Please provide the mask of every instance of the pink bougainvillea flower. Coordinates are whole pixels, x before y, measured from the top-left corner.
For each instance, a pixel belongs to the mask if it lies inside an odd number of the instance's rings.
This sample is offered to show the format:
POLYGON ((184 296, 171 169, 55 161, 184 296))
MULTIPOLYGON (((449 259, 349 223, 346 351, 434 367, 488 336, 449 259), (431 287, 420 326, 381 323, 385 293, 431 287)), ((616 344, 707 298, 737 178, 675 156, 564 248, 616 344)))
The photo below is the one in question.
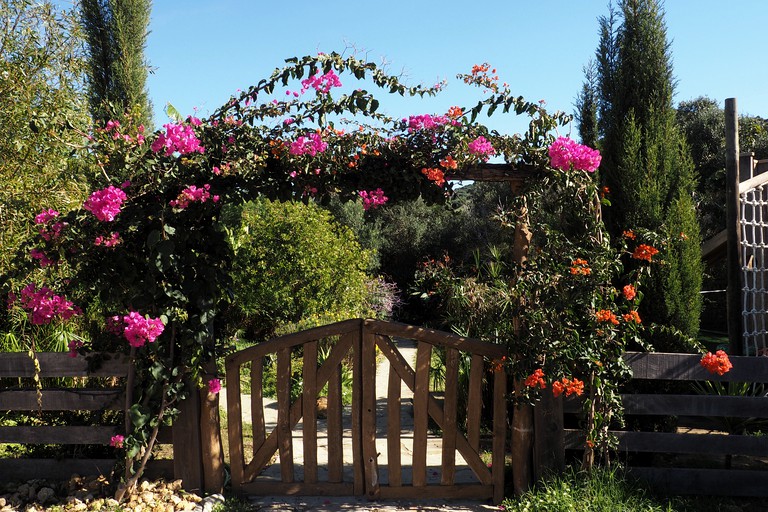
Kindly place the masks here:
POLYGON ((161 319, 157 318, 147 318, 134 310, 127 315, 123 316, 124 330, 124 336, 132 347, 140 348, 146 343, 153 343, 157 337, 161 335, 165 327, 161 319))
MULTIPOLYGON (((333 87, 341 87, 342 84, 338 76, 333 70, 330 70, 326 73, 321 75, 318 71, 310 77, 301 81, 302 86, 301 93, 302 95, 311 87, 321 94, 328 94, 333 87)), ((290 90, 285 93, 289 94, 290 90)))
POLYGON ((54 263, 46 254, 45 252, 37 248, 33 248, 30 252, 30 257, 35 260, 37 260, 42 268, 44 268, 54 263))
POLYGON ((214 394, 218 394, 222 388, 220 379, 216 378, 214 378, 209 380, 207 384, 208 386, 209 393, 214 394))
POLYGON ((204 149, 201 145, 199 140, 195 134, 194 129, 190 124, 173 124, 169 123, 164 125, 165 133, 160 133, 157 139, 152 143, 151 148, 153 152, 158 153, 164 150, 165 156, 170 156, 177 152, 181 155, 191 153, 204 153, 204 149))
POLYGON ((123 447, 124 439, 125 439, 123 435, 117 435, 111 436, 110 446, 117 448, 121 448, 123 447))
POLYGON ((45 224, 52 220, 57 218, 61 213, 53 209, 47 209, 38 214, 34 219, 36 224, 45 224))
POLYGON ((383 191, 380 187, 375 190, 367 191, 364 190, 358 191, 358 195, 362 198, 363 206, 364 210, 366 210, 377 207, 383 205, 388 201, 388 197, 385 196, 383 191))
POLYGON ((569 138, 565 137, 558 137, 549 148, 548 152, 551 160, 552 167, 556 169, 566 171, 572 169, 593 172, 599 167, 601 160, 601 156, 599 151, 577 143, 569 138))
POLYGON ((112 222, 120 212, 122 204, 127 198, 125 192, 119 188, 110 185, 109 187, 93 192, 89 198, 84 203, 83 208, 92 213, 101 221, 106 222, 112 222))
POLYGON ((122 243, 122 240, 118 232, 113 232, 108 236, 97 236, 94 242, 94 246, 114 247, 122 243))
POLYGON ((23 309, 27 310, 29 314, 30 322, 35 325, 41 325, 50 323, 57 318, 63 321, 80 314, 80 309, 62 296, 56 295, 48 288, 43 286, 38 291, 35 285, 30 282, 21 292, 20 304, 23 309))
POLYGON ((321 135, 317 133, 310 133, 308 137, 300 136, 293 142, 290 145, 289 151, 291 155, 299 156, 307 154, 313 157, 317 154, 323 152, 327 149, 328 144, 322 140, 321 135))
POLYGON ((409 134, 419 130, 432 130, 440 126, 442 126, 450 122, 450 118, 447 116, 435 116, 428 114, 424 114, 420 115, 410 116, 407 120, 409 134))
POLYGON ((84 346, 83 342, 79 340, 71 340, 68 344, 69 353, 69 357, 74 358, 78 355, 78 350, 84 346))
POLYGON ((490 156, 494 156, 496 152, 491 143, 483 136, 476 137, 476 139, 469 143, 468 147, 469 153, 479 157, 481 160, 486 161, 488 160, 490 156))

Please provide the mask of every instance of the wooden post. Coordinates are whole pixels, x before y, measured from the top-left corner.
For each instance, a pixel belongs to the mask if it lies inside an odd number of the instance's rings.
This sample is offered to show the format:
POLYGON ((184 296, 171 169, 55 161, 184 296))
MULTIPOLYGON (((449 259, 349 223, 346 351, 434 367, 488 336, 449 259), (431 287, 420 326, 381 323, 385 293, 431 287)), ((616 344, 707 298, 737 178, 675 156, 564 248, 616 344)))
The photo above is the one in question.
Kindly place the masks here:
MULTIPOLYGON (((221 438, 219 408, 219 393, 211 394, 206 387, 199 391, 201 404, 200 427, 201 451, 204 489, 206 493, 222 493, 225 481, 223 447, 221 438)), ((212 378, 216 372, 215 363, 209 362, 205 368, 208 378, 212 378)))
POLYGON ((561 473, 565 468, 565 447, 563 417, 563 408, 562 397, 555 398, 549 389, 541 394, 541 399, 534 408, 534 478, 538 481, 549 473, 561 473))
POLYGON ((744 152, 739 154, 739 179, 741 183, 750 179, 754 176, 754 152, 744 152))
POLYGON ((173 425, 172 432, 172 437, 174 449, 174 477, 182 480, 183 487, 187 492, 201 493, 204 486, 200 425, 201 410, 200 395, 194 384, 187 382, 188 398, 179 402, 178 407, 180 412, 173 425))
POLYGON ((735 355, 740 355, 743 350, 741 337, 742 325, 741 269, 742 265, 740 245, 740 212, 739 189, 739 147, 737 102, 735 98, 728 98, 725 102, 726 160, 726 220, 727 242, 727 317, 730 352, 735 355))

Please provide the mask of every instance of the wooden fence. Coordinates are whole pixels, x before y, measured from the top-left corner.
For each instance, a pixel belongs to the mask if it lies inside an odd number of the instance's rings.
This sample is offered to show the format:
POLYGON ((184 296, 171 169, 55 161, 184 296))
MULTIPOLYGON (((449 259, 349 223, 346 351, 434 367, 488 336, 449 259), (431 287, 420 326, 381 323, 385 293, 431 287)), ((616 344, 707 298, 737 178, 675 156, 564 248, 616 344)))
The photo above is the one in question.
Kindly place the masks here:
MULTIPOLYGON (((619 442, 619 454, 627 457, 630 472, 649 483, 654 489, 671 494, 696 494, 738 496, 768 496, 768 432, 764 426, 762 435, 726 431, 729 418, 758 420, 768 420, 768 357, 730 357, 734 369, 722 376, 712 375, 699 365, 701 357, 697 355, 658 353, 627 353, 624 357, 632 369, 634 380, 655 382, 654 388, 661 388, 665 382, 690 383, 690 393, 662 394, 622 394, 625 416, 629 418, 655 416, 676 419, 676 428, 669 432, 641 431, 613 431, 619 442), (727 387, 728 383, 765 383, 767 387, 761 394, 721 395, 696 393, 692 383, 710 381, 727 387), (645 460, 641 464, 632 460, 645 460)), ((582 430, 564 429, 565 447, 569 449, 582 449, 584 441, 582 430)), ((580 408, 579 401, 571 400, 564 403, 565 413, 577 413, 580 408)))
MULTIPOLYGON (((43 387, 40 397, 34 384, 35 364, 27 353, 2 353, 0 357, 0 379, 12 384, 0 387, 0 411, 20 411, 33 418, 40 412, 83 411, 122 411, 125 407, 125 380, 131 367, 125 357, 105 356, 101 363, 89 369, 89 361, 82 357, 70 358, 67 353, 38 353, 39 375, 44 385, 51 379, 72 378, 72 384, 65 387, 43 387)), ((113 435, 125 432, 123 425, 100 426, 44 425, 0 426, 0 443, 82 445, 109 445, 113 435)), ((57 480, 69 479, 72 474, 87 475, 109 475, 117 461, 113 458, 77 458, 61 459, 1 458, 0 463, 0 481, 46 478, 57 480)), ((155 460, 148 469, 148 475, 163 476, 173 475, 173 460, 155 460)), ((171 443, 170 428, 161 429, 160 443, 171 443)))

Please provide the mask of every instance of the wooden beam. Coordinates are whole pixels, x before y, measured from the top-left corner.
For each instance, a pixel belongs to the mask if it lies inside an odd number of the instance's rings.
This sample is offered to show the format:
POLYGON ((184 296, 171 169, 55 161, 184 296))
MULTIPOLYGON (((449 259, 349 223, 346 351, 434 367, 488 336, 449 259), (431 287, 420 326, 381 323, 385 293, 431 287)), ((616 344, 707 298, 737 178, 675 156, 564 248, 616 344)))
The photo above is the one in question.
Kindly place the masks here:
POLYGON ((741 280, 740 222, 739 179, 739 143, 737 102, 735 98, 727 98, 725 102, 726 160, 726 199, 727 261, 727 319, 730 348, 731 354, 741 355, 743 351, 741 335, 742 329, 741 280))

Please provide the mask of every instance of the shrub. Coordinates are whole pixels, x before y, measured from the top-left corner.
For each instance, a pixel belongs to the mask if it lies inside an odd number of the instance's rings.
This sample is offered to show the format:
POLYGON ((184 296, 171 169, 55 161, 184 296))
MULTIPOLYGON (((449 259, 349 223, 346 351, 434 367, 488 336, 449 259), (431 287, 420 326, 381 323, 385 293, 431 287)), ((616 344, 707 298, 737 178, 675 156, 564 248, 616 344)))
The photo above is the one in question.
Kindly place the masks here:
POLYGON ((261 199, 246 204, 242 207, 225 212, 224 219, 235 255, 233 266, 234 317, 230 315, 244 329, 246 338, 261 339, 273 335, 283 326, 291 324, 304 328, 335 320, 365 315, 368 277, 365 271, 369 266, 370 254, 362 249, 349 229, 334 222, 330 214, 313 203, 280 202, 261 199))

